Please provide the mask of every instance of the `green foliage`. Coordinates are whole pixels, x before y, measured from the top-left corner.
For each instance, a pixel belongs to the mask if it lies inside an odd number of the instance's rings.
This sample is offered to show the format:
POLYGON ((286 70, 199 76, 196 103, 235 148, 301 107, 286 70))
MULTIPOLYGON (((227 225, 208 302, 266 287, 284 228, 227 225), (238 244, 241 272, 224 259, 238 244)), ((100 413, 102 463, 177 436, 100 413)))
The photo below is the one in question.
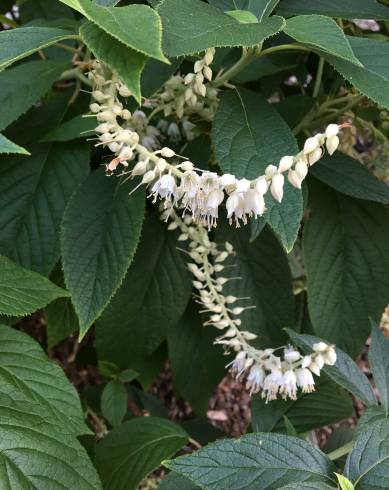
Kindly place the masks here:
POLYGON ((29 155, 29 152, 21 146, 17 145, 8 139, 4 136, 0 134, 0 153, 3 154, 20 154, 29 155))
POLYGON ((29 27, 23 27, 6 31, 0 32, 0 42, 2 47, 2 51, 0 57, 0 71, 19 60, 30 55, 35 52, 65 39, 70 39, 75 37, 73 32, 62 29, 46 27, 38 27, 33 26, 29 27))
POLYGON ((244 11, 244 9, 254 14, 259 21, 269 16, 279 1, 280 0, 209 0, 210 4, 224 11, 231 11, 235 9, 244 11))
POLYGON ((163 48, 168 56, 174 57, 196 53, 210 47, 233 46, 255 46, 281 30, 284 22, 282 18, 274 16, 260 23, 244 24, 217 9, 199 0, 164 0, 157 8, 162 20, 164 33, 163 42, 163 48), (187 22, 187 20, 196 17, 196 22, 187 22))
POLYGON ((170 328, 174 327, 186 309, 191 290, 191 285, 189 275, 184 265, 183 260, 176 248, 176 237, 173 233, 166 231, 166 227, 161 223, 157 216, 151 216, 145 223, 141 240, 134 260, 121 286, 108 307, 97 323, 96 338, 96 346, 100 358, 114 362, 123 367, 134 366, 134 362, 142 360, 153 352, 166 336, 170 328))
POLYGON ((8 316, 26 315, 35 311, 39 308, 46 306, 48 303, 59 297, 70 296, 67 291, 57 286, 46 278, 37 273, 19 266, 19 265, 4 256, 0 256, 0 269, 1 273, 0 294, 0 313, 8 316))
POLYGON ((135 490, 142 478, 158 467, 161 461, 175 453, 187 442, 188 436, 179 426, 169 421, 155 417, 147 417, 126 422, 112 432, 96 446, 96 464, 106 490, 135 490))
POLYGON ((109 7, 103 7, 93 3, 89 0, 59 0, 82 13, 87 18, 117 40, 130 48, 143 54, 162 61, 167 61, 161 50, 161 37, 162 33, 161 22, 158 15, 154 10, 147 6, 139 5, 131 5, 119 8, 109 7))
POLYGON ((128 187, 119 183, 113 179, 107 179, 102 172, 98 171, 93 173, 75 193, 66 210, 62 224, 62 253, 65 282, 72 296, 72 300, 80 321, 80 337, 82 338, 94 321, 98 318, 121 283, 134 255, 139 239, 143 220, 144 194, 139 191, 132 199, 128 199, 128 187), (79 213, 82 206, 89 212, 79 213))
POLYGON ((126 389, 123 383, 118 380, 111 380, 103 389, 101 401, 101 409, 104 416, 114 428, 120 425, 127 411, 128 397, 126 389))
POLYGON ((242 490, 252 488, 254 484, 262 489, 279 488, 290 482, 313 482, 330 483, 333 478, 332 474, 333 466, 330 460, 321 452, 306 442, 293 437, 275 434, 258 433, 244 436, 236 441, 227 440, 213 443, 191 455, 177 458, 172 461, 165 462, 166 466, 174 471, 186 476, 196 483, 211 490, 223 487, 233 489, 238 485, 242 490))
POLYGON ((389 341, 378 328, 379 327, 372 321, 372 337, 371 346, 369 352, 369 362, 380 397, 381 403, 384 409, 388 412, 389 410, 389 341))
POLYGON ((12 68, 0 73, 0 83, 1 87, 0 102, 2 109, 0 116, 0 130, 4 129, 12 122, 29 109, 38 99, 48 91, 54 81, 58 79, 63 72, 69 67, 69 63, 64 61, 50 60, 31 61, 12 68))
POLYGON ((389 262, 388 249, 385 243, 389 224, 389 218, 384 209, 376 204, 347 197, 315 182, 310 187, 310 203, 312 216, 305 228, 304 239, 304 253, 307 270, 308 304, 314 330, 318 335, 335 343, 353 356, 357 354, 365 341, 370 331, 368 316, 378 320, 387 303, 389 262))
POLYGON ((31 158, 19 157, 12 157, 3 161, 0 171, 0 204, 2 211, 0 215, 0 225, 2 229, 0 240, 0 251, 22 265, 43 274, 48 275, 58 260, 60 255, 59 233, 60 225, 65 208, 75 188, 85 179, 89 172, 89 148, 83 144, 77 143, 69 145, 65 144, 41 145, 33 147, 31 158))
POLYGON ((75 139, 84 138, 88 137, 95 128, 95 121, 91 118, 86 118, 82 116, 75 116, 75 117, 65 122, 46 135, 42 140, 46 142, 53 141, 70 141, 75 139))

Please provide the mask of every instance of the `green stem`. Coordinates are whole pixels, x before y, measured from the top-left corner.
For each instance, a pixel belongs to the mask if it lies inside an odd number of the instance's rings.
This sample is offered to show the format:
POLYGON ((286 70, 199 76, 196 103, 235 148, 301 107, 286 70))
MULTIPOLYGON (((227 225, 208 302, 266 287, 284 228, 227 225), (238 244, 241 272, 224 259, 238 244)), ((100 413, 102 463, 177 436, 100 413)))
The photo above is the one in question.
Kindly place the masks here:
POLYGON ((291 51, 296 50, 300 51, 309 52, 310 50, 309 48, 296 44, 283 44, 266 49, 261 52, 261 56, 271 54, 282 51, 291 51))
POLYGON ((9 18, 4 15, 0 15, 0 22, 1 24, 5 24, 14 28, 15 28, 19 27, 18 23, 14 20, 9 18))
POLYGON ((317 72, 314 88, 313 93, 313 97, 316 98, 318 97, 321 85, 323 73, 325 62, 324 58, 320 57, 317 72))
POLYGON ((86 85, 90 87, 92 87, 93 86, 91 81, 83 74, 79 67, 77 67, 64 71, 59 79, 61 81, 63 81, 77 79, 84 83, 86 85))
POLYGON ((351 441, 346 444, 335 450, 327 454, 328 458, 333 461, 338 459, 348 454, 353 448, 355 443, 354 441, 351 441))
POLYGON ((226 82, 232 79, 249 64, 256 58, 259 56, 259 50, 251 48, 247 48, 249 49, 243 51, 241 58, 229 69, 222 74, 222 75, 218 77, 212 82, 212 86, 217 87, 222 85, 226 82))

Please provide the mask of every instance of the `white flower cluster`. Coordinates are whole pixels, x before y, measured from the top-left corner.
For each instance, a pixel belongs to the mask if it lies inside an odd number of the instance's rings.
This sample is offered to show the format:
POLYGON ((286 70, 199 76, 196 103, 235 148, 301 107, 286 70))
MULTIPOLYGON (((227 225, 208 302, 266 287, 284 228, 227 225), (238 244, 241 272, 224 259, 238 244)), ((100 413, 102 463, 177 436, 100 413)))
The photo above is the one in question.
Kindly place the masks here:
POLYGON ((315 385, 312 373, 319 376, 324 364, 332 365, 337 361, 334 347, 322 342, 313 345, 313 351, 311 355, 304 356, 296 349, 290 346, 283 347, 282 357, 275 355, 276 349, 258 350, 248 343, 257 337, 253 333, 240 329, 242 321, 239 317, 243 311, 254 306, 241 306, 243 301, 247 302, 248 298, 240 298, 223 294, 223 286, 234 278, 222 277, 226 260, 234 254, 232 245, 227 242, 221 248, 209 239, 209 234, 205 228, 193 222, 192 218, 188 216, 182 219, 170 208, 162 212, 162 219, 170 218, 169 230, 180 229, 179 241, 189 241, 188 255, 191 261, 187 267, 194 276, 193 285, 197 291, 195 299, 203 308, 201 313, 208 313, 209 318, 203 325, 211 325, 220 330, 226 331, 215 342, 223 345, 227 353, 235 353, 235 358, 230 365, 236 377, 246 376, 246 386, 251 394, 259 392, 267 402, 276 399, 278 395, 285 399, 296 399, 299 387, 305 394, 314 391, 315 385))
POLYGON ((218 102, 218 92, 216 88, 212 87, 204 82, 212 80, 212 70, 210 66, 213 60, 215 52, 215 48, 210 48, 206 50, 203 58, 196 61, 194 65, 194 73, 189 73, 184 76, 178 74, 171 77, 165 84, 161 92, 156 95, 156 100, 155 104, 163 109, 165 117, 175 114, 180 119, 187 115, 191 115, 195 114, 206 120, 212 120, 217 108, 218 102))

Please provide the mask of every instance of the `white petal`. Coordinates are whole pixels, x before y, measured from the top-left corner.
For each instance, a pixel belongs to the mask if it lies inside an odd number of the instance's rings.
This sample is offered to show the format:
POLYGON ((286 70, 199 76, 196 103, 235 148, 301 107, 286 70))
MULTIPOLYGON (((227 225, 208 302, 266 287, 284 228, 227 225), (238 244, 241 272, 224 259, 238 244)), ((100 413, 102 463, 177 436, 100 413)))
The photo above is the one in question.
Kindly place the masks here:
POLYGON ((337 136, 332 136, 326 139, 326 147, 329 154, 332 155, 337 149, 339 145, 339 137, 337 136))
POLYGON ((298 189, 301 189, 301 185, 302 181, 299 177, 296 171, 292 170, 289 170, 288 175, 288 180, 292 186, 293 186, 298 189))
POLYGON ((283 157, 282 157, 279 163, 278 170, 281 173, 285 172, 285 171, 290 169, 293 164, 294 157, 292 156, 285 156, 283 157))
POLYGON ((281 174, 276 174, 272 179, 272 181, 270 189, 274 199, 281 203, 283 196, 284 176, 281 174))
POLYGON ((325 136, 328 138, 330 138, 334 136, 337 136, 339 132, 339 126, 336 124, 329 124, 326 129, 325 132, 325 136))
POLYGON ((318 148, 319 144, 317 138, 313 137, 309 137, 305 142, 304 147, 304 154, 309 154, 311 153, 318 148))

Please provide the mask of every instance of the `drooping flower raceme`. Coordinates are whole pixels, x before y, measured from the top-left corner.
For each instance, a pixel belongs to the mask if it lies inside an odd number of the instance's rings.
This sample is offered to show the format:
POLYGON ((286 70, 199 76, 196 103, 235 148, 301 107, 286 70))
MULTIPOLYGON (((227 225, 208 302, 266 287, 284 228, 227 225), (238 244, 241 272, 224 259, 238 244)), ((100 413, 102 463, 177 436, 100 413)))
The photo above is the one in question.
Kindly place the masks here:
POLYGON ((197 223, 189 216, 182 218, 178 216, 174 210, 168 208, 163 211, 162 218, 170 220, 168 230, 180 229, 179 241, 188 242, 189 270, 193 276, 193 285, 196 290, 195 298, 202 308, 201 312, 208 314, 204 326, 210 325, 220 330, 221 334, 214 342, 222 345, 228 353, 235 356, 229 366, 237 378, 245 377, 247 388, 251 394, 260 392, 263 398, 268 402, 278 397, 296 399, 299 388, 304 393, 314 392, 315 384, 313 374, 319 376, 324 365, 333 365, 336 361, 336 353, 334 347, 322 342, 313 345, 313 353, 304 357, 295 347, 287 346, 276 349, 257 349, 249 343, 257 337, 253 333, 242 328, 242 321, 239 317, 246 309, 254 307, 248 304, 249 298, 240 298, 223 294, 223 286, 230 280, 222 275, 228 261, 235 254, 232 245, 228 242, 220 246, 210 240, 207 229, 197 223), (281 351, 281 355, 276 355, 276 351, 281 351))
MULTIPOLYGON (((229 221, 237 226, 247 223, 248 218, 262 216, 266 210, 265 196, 269 191, 277 202, 282 202, 286 177, 294 187, 300 188, 309 168, 321 158, 326 149, 330 155, 336 150, 339 144, 338 134, 341 127, 335 124, 330 124, 325 131, 307 139, 301 152, 296 155, 285 156, 265 169, 265 173, 252 180, 238 178, 232 174, 219 175, 215 172, 196 169, 193 163, 179 156, 169 147, 161 147, 161 135, 158 129, 149 124, 146 114, 140 110, 130 113, 119 100, 120 93, 126 95, 122 82, 114 77, 107 80, 103 77, 104 69, 98 64, 89 77, 96 82, 96 89, 91 94, 97 101, 90 106, 100 124, 96 128, 99 144, 106 147, 116 155, 106 167, 108 173, 113 173, 120 168, 119 175, 127 175, 131 177, 142 176, 140 185, 144 184, 151 190, 150 195, 156 200, 162 200, 168 207, 172 201, 175 206, 191 214, 193 219, 209 228, 216 225, 221 204, 225 201, 229 221), (130 161, 133 165, 130 170, 130 161)), ((195 68, 197 75, 209 67, 204 57, 195 68)), ((201 81, 190 78, 199 91, 201 81)))

